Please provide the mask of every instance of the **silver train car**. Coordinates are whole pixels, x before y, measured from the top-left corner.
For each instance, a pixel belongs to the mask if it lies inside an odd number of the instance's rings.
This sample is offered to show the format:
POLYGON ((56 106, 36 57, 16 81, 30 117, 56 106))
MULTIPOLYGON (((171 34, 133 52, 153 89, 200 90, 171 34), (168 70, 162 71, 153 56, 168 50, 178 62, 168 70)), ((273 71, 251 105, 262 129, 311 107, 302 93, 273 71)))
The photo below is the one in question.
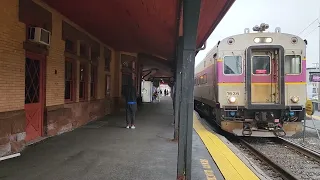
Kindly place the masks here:
POLYGON ((295 35, 281 33, 281 28, 276 28, 275 32, 264 32, 270 26, 263 23, 259 26, 255 26, 252 33, 247 27, 244 33, 228 37, 218 42, 195 68, 194 98, 195 109, 209 116, 211 120, 218 124, 222 130, 241 136, 257 136, 262 137, 291 136, 296 133, 302 131, 302 121, 305 117, 306 89, 306 49, 307 41, 295 35))

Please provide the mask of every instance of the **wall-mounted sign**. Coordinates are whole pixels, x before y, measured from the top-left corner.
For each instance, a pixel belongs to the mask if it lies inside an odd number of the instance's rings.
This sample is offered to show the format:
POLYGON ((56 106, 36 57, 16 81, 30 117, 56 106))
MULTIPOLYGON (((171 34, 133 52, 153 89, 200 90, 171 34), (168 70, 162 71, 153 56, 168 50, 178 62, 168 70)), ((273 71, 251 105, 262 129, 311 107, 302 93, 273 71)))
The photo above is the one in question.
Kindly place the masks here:
POLYGON ((309 81, 312 82, 320 82, 320 72, 310 72, 309 81))

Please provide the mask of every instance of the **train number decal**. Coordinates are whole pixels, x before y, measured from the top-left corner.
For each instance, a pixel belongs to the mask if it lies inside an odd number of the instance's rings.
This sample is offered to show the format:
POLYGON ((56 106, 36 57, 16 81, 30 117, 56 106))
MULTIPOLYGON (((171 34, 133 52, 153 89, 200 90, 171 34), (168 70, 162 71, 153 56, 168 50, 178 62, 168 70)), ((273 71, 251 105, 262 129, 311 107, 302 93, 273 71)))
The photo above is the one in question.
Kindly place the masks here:
POLYGON ((226 91, 226 95, 229 96, 239 96, 240 95, 240 91, 226 91))

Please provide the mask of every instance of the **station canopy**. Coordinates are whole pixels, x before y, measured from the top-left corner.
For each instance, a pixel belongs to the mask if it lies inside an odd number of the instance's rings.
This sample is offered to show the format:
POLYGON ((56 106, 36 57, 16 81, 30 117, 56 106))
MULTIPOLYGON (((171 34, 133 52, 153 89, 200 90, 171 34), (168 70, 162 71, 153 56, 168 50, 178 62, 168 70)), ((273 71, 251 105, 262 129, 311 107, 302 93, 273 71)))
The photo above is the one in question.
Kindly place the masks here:
MULTIPOLYGON (((182 29, 182 25, 179 21, 183 18, 179 4, 180 0, 42 0, 58 11, 96 37, 106 44, 112 47, 116 50, 129 52, 142 53, 154 57, 153 60, 149 57, 150 61, 162 61, 161 63, 166 66, 172 66, 175 55, 177 42, 179 35, 179 27, 181 35, 182 29)), ((197 43, 197 47, 201 47, 234 2, 234 0, 202 0, 201 5, 200 17, 198 26, 197 43)))

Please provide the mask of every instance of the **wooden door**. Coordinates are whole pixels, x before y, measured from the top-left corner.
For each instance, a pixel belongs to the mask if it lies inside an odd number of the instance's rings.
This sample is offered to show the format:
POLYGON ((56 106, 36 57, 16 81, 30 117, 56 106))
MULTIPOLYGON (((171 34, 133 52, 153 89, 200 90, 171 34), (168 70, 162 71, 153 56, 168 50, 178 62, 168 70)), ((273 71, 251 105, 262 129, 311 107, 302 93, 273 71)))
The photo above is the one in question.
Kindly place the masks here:
POLYGON ((45 57, 39 55, 35 55, 27 52, 25 63, 25 103, 26 125, 26 141, 30 141, 38 138, 42 136, 43 130, 43 126, 44 104, 44 65, 45 57))

